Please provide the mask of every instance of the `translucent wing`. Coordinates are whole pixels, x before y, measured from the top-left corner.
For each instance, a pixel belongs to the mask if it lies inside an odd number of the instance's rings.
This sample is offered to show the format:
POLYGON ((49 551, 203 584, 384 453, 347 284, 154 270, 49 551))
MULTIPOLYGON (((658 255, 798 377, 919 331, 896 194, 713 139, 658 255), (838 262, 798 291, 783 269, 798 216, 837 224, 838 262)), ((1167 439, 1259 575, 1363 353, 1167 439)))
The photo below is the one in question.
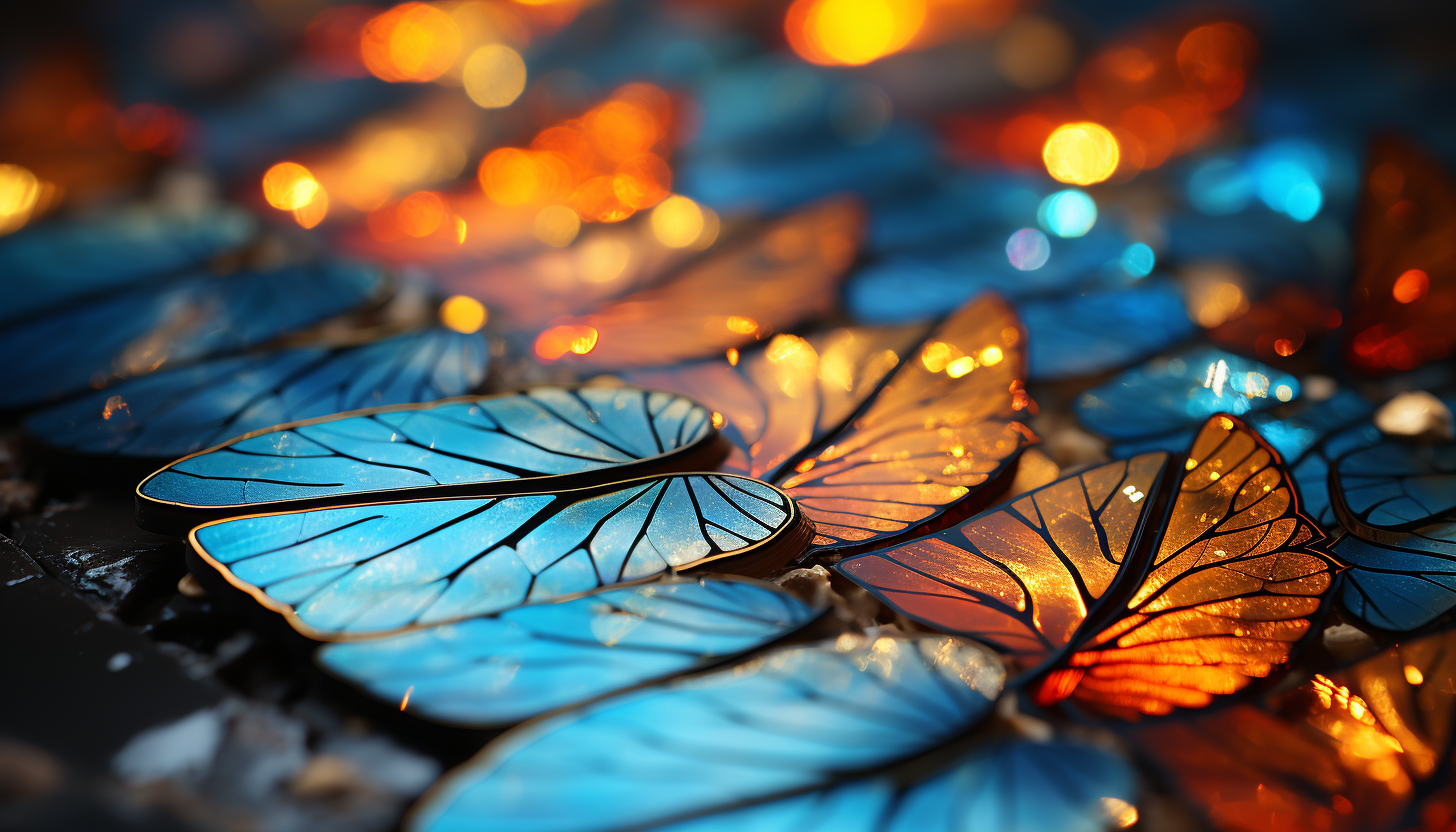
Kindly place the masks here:
POLYGON ((1189 721, 1162 721, 1132 730, 1131 738, 1178 786, 1219 832, 1265 832, 1272 829, 1366 832, 1404 828, 1411 803, 1429 787, 1449 756, 1456 675, 1456 634, 1446 632, 1393 648, 1331 677, 1316 675, 1311 681, 1265 705, 1243 705, 1198 716, 1189 721))
POLYGON ((297 348, 218 359, 124 381, 100 391, 33 413, 24 423, 28 431, 54 447, 73 452, 148 458, 174 458, 260 428, 369 406, 428 401, 467 393, 485 378, 487 346, 480 333, 467 335, 443 329, 433 329, 348 348, 297 348))
POLYGON ((1216 413, 1247 414, 1293 400, 1300 394, 1300 384, 1293 376, 1248 359, 1213 348, 1200 348, 1165 359, 1159 359, 1126 372, 1078 397, 1075 407, 1079 420, 1092 432, 1116 440, 1159 434, 1195 425, 1216 413))
POLYGON ((979 488, 998 481, 1034 435, 1021 423, 1034 405, 1025 393, 1024 336, 1010 307, 996 296, 984 296, 961 309, 940 325, 910 360, 903 362, 863 411, 775 483, 795 499, 817 526, 816 546, 839 551, 881 545, 934 519, 979 488))
POLYGON ((0 321, 17 320, 77 298, 149 277, 170 273, 201 264, 213 256, 244 244, 255 232, 256 220, 237 207, 207 210, 194 217, 137 209, 110 212, 102 219, 86 222, 59 223, 26 230, 0 241, 0 296, 6 298, 0 321))
POLYGON ((1107 594, 1120 569, 1131 557, 1167 455, 1153 454, 1108 464, 1058 481, 937 534, 885 550, 844 559, 835 568, 903 614, 939 630, 967 635, 1033 665, 1069 645, 1088 615, 1107 594))
POLYGON ((829 789, 848 777, 914 758, 962 734, 988 713, 1005 677, 996 659, 979 648, 942 637, 864 639, 846 635, 835 641, 782 650, 737 667, 610 699, 512 731, 442 781, 426 796, 406 826, 414 831, 460 829, 487 824, 496 829, 577 830, 659 827, 776 798, 829 789))
POLYGON ((1370 373, 1410 370, 1426 361, 1448 357, 1456 346, 1456 336, 1449 324, 1456 307, 1456 185, 1442 165, 1408 143, 1386 137, 1371 143, 1355 229, 1356 276, 1352 288, 1343 357, 1352 368, 1370 373))
POLYGON ((342 264, 327 264, 319 266, 293 267, 270 273, 247 272, 227 276, 195 275, 159 287, 149 283, 59 311, 0 333, 0 352, 12 357, 0 366, 0 408, 20 407, 106 383, 114 378, 143 375, 165 367, 250 346, 353 309, 382 293, 388 283, 376 268, 342 264))
POLYGON ((720 359, 658 369, 630 371, 623 378, 636 385, 688 395, 721 416, 720 432, 735 448, 719 470, 770 479, 805 449, 839 428, 917 345, 927 330, 913 326, 894 328, 845 328, 804 338, 780 334, 763 347, 734 356, 734 360, 720 359))
POLYGON ((202 525, 190 534, 193 547, 209 569, 285 617, 298 631, 317 639, 335 639, 442 623, 501 611, 527 603, 563 598, 611 584, 649 579, 667 572, 720 561, 746 568, 772 567, 799 553, 810 532, 791 500, 768 485, 746 478, 701 475, 652 478, 555 494, 423 500, 256 515, 202 525))
POLYGON ((1408 631, 1426 625, 1456 606, 1456 545, 1412 534, 1399 536, 1401 543, 1372 543, 1351 533, 1341 537, 1331 548, 1336 557, 1350 566, 1343 574, 1340 593, 1341 603, 1347 612, 1379 628, 1395 631, 1408 631))
POLYGON ((666 285, 632 294, 589 315, 559 319, 537 342, 537 354, 552 360, 562 354, 544 347, 557 331, 593 332, 594 346, 585 355, 568 355, 576 363, 600 367, 652 366, 703 357, 752 342, 755 338, 830 312, 835 302, 834 288, 856 254, 864 212, 853 202, 833 200, 785 218, 739 245, 728 245, 701 262, 689 266, 666 285))
POLYGON ((1385 441, 1375 445, 1350 451, 1340 456, 1335 465, 1332 477, 1335 512, 1347 529, 1370 539, 1380 539, 1379 531, 1409 531, 1425 538, 1450 543, 1456 550, 1456 444, 1418 445, 1395 441, 1385 441))
POLYGON ((572 488, 671 469, 686 470, 701 456, 713 457, 711 413, 685 397, 633 388, 542 388, 520 393, 381 408, 329 416, 299 424, 264 429, 172 463, 138 485, 139 519, 150 527, 189 526, 246 508, 301 507, 329 498, 377 495, 377 499, 401 499, 400 491, 426 489, 413 496, 447 496, 454 492, 479 494, 544 490, 569 477, 572 488))
POLYGON ((1168 713, 1177 707, 1204 707, 1217 695, 1235 693, 1290 660, 1295 644, 1308 633, 1334 578, 1334 563, 1310 545, 1324 536, 1299 510, 1294 491, 1276 453, 1253 432, 1229 417, 1217 416, 1207 421, 1190 450, 1172 507, 1146 573, 1136 591, 1095 636, 1081 636, 1065 667, 1046 677, 1037 696, 1045 702, 1070 694, 1089 707, 1123 715, 1168 713))
POLYGON ((757 832, 976 832, 980 830, 1016 830, 1020 832, 1098 832, 1136 820, 1134 776, 1126 762, 1112 753, 1080 743, 1061 740, 1040 743, 1027 740, 997 740, 976 748, 953 766, 920 782, 904 783, 901 777, 881 776, 663 827, 679 832, 712 832, 751 829, 757 832))
MULTIPOLYGON (((1185 311, 1183 293, 1176 284, 1151 279, 1130 288, 1088 291, 1062 298, 1022 301, 1016 306, 1029 336, 1029 371, 1031 380, 1052 381, 1102 373, 1135 362, 1174 346, 1191 336, 1195 330, 1185 311)), ((1202 413, 1192 417, 1193 423, 1208 413, 1202 413)))
POLYGON ((379 639, 326 645, 317 652, 317 661, 328 671, 391 704, 405 701, 408 712, 444 723, 469 727, 504 725, 644 682, 683 673, 759 647, 796 630, 821 613, 774 585, 741 579, 715 578, 696 581, 680 579, 597 592, 565 602, 526 605, 506 612, 379 639))

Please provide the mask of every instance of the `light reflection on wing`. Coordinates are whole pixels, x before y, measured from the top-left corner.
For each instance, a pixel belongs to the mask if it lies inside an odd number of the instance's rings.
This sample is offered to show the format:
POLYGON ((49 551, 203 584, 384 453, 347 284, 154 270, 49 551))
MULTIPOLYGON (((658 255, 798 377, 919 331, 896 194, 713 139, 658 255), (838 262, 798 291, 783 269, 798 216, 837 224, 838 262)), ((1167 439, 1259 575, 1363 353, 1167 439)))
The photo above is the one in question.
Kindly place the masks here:
POLYGON ((821 612, 772 585, 743 579, 714 578, 697 581, 680 579, 596 592, 570 601, 529 605, 504 612, 380 639, 325 645, 316 656, 324 668, 388 703, 398 703, 409 692, 408 711, 425 718, 468 727, 504 725, 640 683, 689 671, 756 648, 800 628, 821 612))
POLYGON ((854 201, 837 200, 820 204, 783 219, 739 245, 726 244, 703 261, 691 265, 665 285, 632 294, 588 315, 557 319, 552 328, 590 328, 595 331, 594 347, 584 355, 567 355, 571 363, 608 368, 659 365, 716 354, 829 312, 836 301, 834 288, 856 254, 863 224, 863 212, 854 201))
POLYGON ((882 544, 931 520, 1003 473, 1033 437, 1021 422, 1035 407, 1025 392, 1025 338, 1010 307, 999 298, 987 295, 966 305, 939 326, 913 356, 903 362, 861 414, 775 483, 796 499, 819 530, 814 543, 825 550, 854 550, 882 544))
POLYGON ((515 394, 443 401, 421 406, 409 405, 327 417, 303 424, 267 429, 172 463, 146 479, 137 489, 143 511, 277 505, 304 500, 443 486, 497 483, 516 491, 541 490, 524 481, 594 472, 624 480, 643 468, 635 463, 676 455, 701 445, 712 436, 711 413, 685 397, 633 388, 542 388, 515 394))
POLYGON ((606 700, 511 732, 443 780, 423 800, 405 826, 414 832, 468 828, 488 823, 494 829, 613 829, 662 826, 674 820, 734 809, 742 803, 832 787, 847 774, 896 763, 940 747, 987 715, 1005 677, 998 661, 982 649, 942 637, 872 639, 846 635, 837 640, 780 650, 744 665, 606 700), (662 787, 668 772, 673 773, 671 789, 662 787))
POLYGON ((264 427, 370 406, 428 401, 464 394, 483 382, 488 352, 484 337, 437 328, 346 348, 303 347, 217 359, 129 380, 34 413, 24 422, 27 430, 53 447, 72 452, 150 458, 175 458, 264 427))
POLYGON ((698 475, 648 478, 572 492, 499 497, 422 500, 256 515, 206 524, 191 532, 192 545, 210 569, 269 608, 284 614, 293 627, 315 639, 345 638, 442 623, 578 594, 616 583, 641 580, 711 562, 771 569, 799 552, 809 531, 791 501, 768 485, 739 477, 698 475))

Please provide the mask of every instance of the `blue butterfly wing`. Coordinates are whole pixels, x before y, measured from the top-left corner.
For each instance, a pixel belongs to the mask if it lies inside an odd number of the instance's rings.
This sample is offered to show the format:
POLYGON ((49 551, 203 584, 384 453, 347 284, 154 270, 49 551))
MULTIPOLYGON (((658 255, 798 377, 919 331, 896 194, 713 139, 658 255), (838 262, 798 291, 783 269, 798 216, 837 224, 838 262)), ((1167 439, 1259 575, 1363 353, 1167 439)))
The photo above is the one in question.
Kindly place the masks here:
POLYGON ((152 286, 136 287, 0 332, 0 351, 13 357, 0 368, 0 409, 25 406, 122 377, 144 375, 163 367, 247 347, 351 310, 382 292, 388 283, 376 268, 344 264, 293 267, 270 273, 246 273, 220 277, 200 275, 181 279, 158 290, 152 286))
POLYGON ((206 564, 311 637, 324 639, 444 623, 586 592, 617 583, 649 579, 669 571, 732 558, 739 563, 777 558, 778 564, 801 551, 810 533, 793 502, 771 486, 741 477, 696 475, 651 478, 575 492, 487 498, 437 499, 257 515, 207 524, 193 531, 191 542, 206 564))
POLYGON ((1350 567, 1344 571, 1340 597, 1342 604, 1349 613, 1379 628, 1395 631, 1412 630, 1431 622, 1456 606, 1456 546, 1410 536, 1405 545, 1388 545, 1370 542, 1348 534, 1331 547, 1334 555, 1350 567))
POLYGON ((147 458, 175 458, 260 428, 371 406, 431 401, 468 392, 484 380, 488 351, 483 336, 435 329, 342 349, 300 348, 218 359, 124 381, 74 400, 35 412, 24 423, 27 430, 53 447, 73 452, 147 458))
MULTIPOLYGON (((247 506, 406 489, 507 482, 612 469, 692 448, 712 437, 711 412, 685 397, 633 388, 538 388, 524 393, 440 402, 423 407, 410 405, 328 417, 308 423, 265 430, 174 462, 143 481, 137 492, 147 506, 174 505, 192 509, 247 506)), ((524 482, 516 490, 531 490, 524 482)))
POLYGON ((1351 530, 1358 533, 1356 526, 1378 529, 1423 527, 1421 534, 1456 544, 1456 516, 1451 515, 1456 506, 1456 443, 1437 446, 1416 446, 1405 442, 1387 441, 1372 446, 1351 451, 1339 457, 1335 464, 1340 490, 1338 504, 1350 521, 1351 530))
POLYGON ((672 820, 737 808, 742 802, 777 797, 794 791, 832 788, 844 775, 916 757, 963 733, 988 713, 1005 679, 1000 663, 981 648, 943 637, 899 639, 844 636, 834 641, 781 650, 737 667, 605 700, 512 732, 444 779, 416 810, 406 827, 414 832, 445 832, 489 826, 499 830, 615 829, 664 825, 672 820))
POLYGON ((1058 740, 1043 743, 1017 739, 988 742, 939 775, 908 786, 888 777, 873 778, 665 827, 676 832, 734 832, 748 828, 760 832, 973 832, 977 830, 1004 830, 1008 832, 1100 832, 1137 816, 1130 806, 1136 795, 1134 775, 1126 761, 1112 753, 1078 742, 1058 740))
POLYGON ((433 720, 470 727, 504 725, 654 679, 676 675, 761 646, 806 625, 821 612, 771 584, 738 579, 716 578, 699 581, 675 580, 601 591, 565 602, 527 605, 493 616, 485 616, 385 638, 325 645, 316 656, 322 667, 388 703, 400 702, 408 695, 408 711, 433 720))
MULTIPOLYGON (((1299 382, 1291 375, 1222 350, 1199 348, 1129 370, 1106 383, 1084 393, 1075 404, 1076 416, 1092 432, 1118 441, 1174 431, 1196 425, 1216 413, 1244 415, 1295 399, 1300 393, 1299 382)), ((1034 362, 1037 332, 1029 327, 1034 362)), ((1116 327, 1117 336, 1132 327, 1116 327)), ((1105 336, 1107 328, 1105 320, 1102 325, 1105 336)))
POLYGON ((121 286, 143 278, 179 271, 199 264, 224 251, 241 246, 256 232, 256 219, 238 208, 219 208, 191 218, 140 209, 117 211, 98 221, 49 224, 27 230, 0 241, 0 296, 6 298, 0 321, 18 320, 86 295, 121 286))
MULTIPOLYGON (((1172 283, 1155 279, 1122 290, 1095 290, 1059 299, 1025 301, 1018 304, 1018 311, 1029 335, 1030 378, 1035 381, 1052 381, 1100 373, 1138 361, 1176 345, 1193 334, 1194 328, 1185 311, 1182 290, 1172 283)), ((1195 424, 1204 417, 1189 417, 1188 424, 1195 424)))

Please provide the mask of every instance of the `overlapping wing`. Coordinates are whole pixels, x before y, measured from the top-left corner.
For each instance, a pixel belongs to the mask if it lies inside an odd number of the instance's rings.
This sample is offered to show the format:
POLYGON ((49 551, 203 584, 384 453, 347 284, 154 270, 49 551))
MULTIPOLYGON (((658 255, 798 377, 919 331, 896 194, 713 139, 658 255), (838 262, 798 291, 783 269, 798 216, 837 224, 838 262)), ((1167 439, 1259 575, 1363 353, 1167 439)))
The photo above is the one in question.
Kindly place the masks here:
POLYGON ((190 540, 207 567, 269 608, 282 613, 297 630, 317 639, 337 639, 442 623, 505 610, 526 603, 563 598, 615 583, 647 579, 671 571, 729 559, 745 565, 777 564, 800 552, 809 532, 792 501, 768 485, 741 477, 697 475, 652 478, 573 492, 500 497, 423 500, 256 515, 206 524, 192 531, 190 540))
POLYGON ((468 727, 505 725, 641 683, 682 673, 752 650, 796 630, 822 613, 772 585, 743 579, 713 578, 700 580, 675 579, 627 588, 607 589, 565 602, 527 605, 496 615, 484 616, 385 638, 325 645, 317 652, 317 662, 331 673, 366 690, 375 697, 432 720, 468 727))
POLYGON ((849 776, 915 758, 962 734, 988 713, 1005 677, 998 661, 982 649, 944 637, 870 639, 847 635, 833 641, 781 650, 733 668, 613 698, 513 731, 437 784, 405 825, 412 831, 465 829, 487 824, 496 829, 581 830, 659 827, 740 808, 745 804, 830 790, 849 776))
POLYGON ((634 293, 585 316, 556 319, 553 328, 592 329, 594 347, 584 354, 567 356, 574 363, 611 368, 667 364, 716 354, 829 312, 836 301, 834 288, 856 254, 863 223, 863 212, 856 202, 840 200, 821 204, 781 220, 740 245, 730 245, 685 270, 663 286, 634 293))
POLYGON ((180 279, 160 289, 151 283, 58 311, 0 333, 0 352, 11 357, 0 366, 0 409, 25 406, 91 387, 100 387, 114 378, 143 375, 165 367, 254 345, 324 319, 347 312, 382 294, 388 283, 376 268, 342 263, 332 263, 263 273, 251 272, 225 276, 197 275, 180 279))
MULTIPOLYGON (((521 393, 382 408, 330 416, 300 424, 266 429, 174 462, 144 480, 137 491, 143 521, 185 511, 190 519, 210 510, 280 506, 319 499, 415 489, 495 484, 518 492, 546 487, 535 480, 600 472, 602 478, 624 479, 659 468, 705 445, 712 438, 711 412, 688 398, 636 388, 542 387, 521 393)), ((593 484, 573 478, 573 486, 593 484)))
POLYGON ((1334 467, 1333 480, 1335 513, 1346 527, 1363 535, 1385 531, 1409 531, 1423 537, 1456 545, 1456 444, 1418 445, 1395 441, 1385 441, 1375 445, 1354 450, 1340 456, 1334 467))
POLYGON ((1126 716, 1169 713, 1176 708, 1204 707, 1218 695, 1235 693, 1289 661, 1295 645, 1309 630, 1334 579, 1335 565, 1310 545, 1324 536, 1298 509, 1296 496, 1275 452, 1249 429, 1228 416, 1215 416, 1205 423, 1188 454, 1171 511, 1140 586, 1095 635, 1081 636, 1065 667, 1051 672, 1038 688, 1038 698, 1045 703, 1070 695, 1089 707, 1126 716))
POLYGON ((1349 366, 1371 374, 1410 370, 1426 362, 1448 357, 1456 346, 1456 335, 1449 323, 1456 310, 1456 185, 1441 164, 1413 146, 1391 137, 1373 141, 1367 159, 1354 237, 1356 275, 1352 285, 1343 355, 1349 366))
POLYGON ((1092 290, 1065 297, 1022 301, 1016 306, 1029 336, 1029 377, 1036 381, 1052 381, 1102 373, 1135 362, 1174 346, 1191 336, 1195 328, 1186 313, 1183 291, 1175 284, 1157 279, 1132 287, 1110 290, 1092 290))
POLYGON ((50 445, 72 452, 148 458, 175 458, 261 428, 369 406, 431 401, 467 393, 484 379, 488 352, 484 337, 437 328, 348 348, 293 348, 212 360, 117 383, 107 388, 34 413, 24 422, 27 430, 50 445))
POLYGON ((1127 371, 1080 396, 1074 406, 1079 419, 1090 431, 1112 439, 1127 439, 1165 433, 1196 425, 1216 413, 1247 414, 1296 399, 1300 392, 1299 382, 1292 375, 1225 351, 1204 347, 1152 362, 1127 371))
POLYGON ((1163 721, 1132 729, 1131 738, 1176 784, 1219 832, 1266 832, 1271 829, 1324 829, 1333 832, 1378 832, 1406 827, 1410 807, 1450 756, 1456 673, 1456 634, 1448 632, 1400 645, 1330 677, 1318 676, 1286 695, 1263 705, 1241 705, 1181 721, 1163 721))
POLYGON ((796 499, 818 529, 814 543, 823 550, 850 551, 888 543, 935 518, 982 486, 996 481, 1034 437, 1022 423, 1034 406, 1025 392, 1025 339, 1012 308, 996 296, 983 296, 959 310, 937 328, 911 359, 904 361, 862 412, 775 483, 796 499))
POLYGON ((1403 535, 1404 544, 1373 543, 1352 534, 1345 534, 1332 547, 1333 554, 1350 567, 1343 574, 1339 598, 1346 612, 1379 628, 1395 631, 1409 631, 1430 623, 1456 606, 1456 546, 1441 543, 1415 535, 1403 535))
POLYGON ((806 448, 840 427, 917 345, 926 331, 919 326, 888 328, 843 328, 805 338, 778 334, 767 345, 728 359, 718 359, 666 368, 631 371, 623 375, 631 383, 690 396, 721 416, 720 433, 733 444, 735 451, 719 468, 726 472, 768 478, 806 448))
POLYGON ((15 234, 0 242, 0 296, 6 298, 0 321, 17 320, 92 293, 101 292, 148 277, 167 274, 203 264, 209 258, 244 244, 257 230, 256 219, 239 208, 229 207, 206 210, 195 216, 140 209, 109 212, 100 220, 50 224, 15 234))
POLYGON ((1033 664, 1068 646, 1093 607, 1103 598, 1132 552, 1165 461, 1165 454, 1149 454, 1126 461, 1117 461, 1053 483, 939 533, 892 548, 841 560, 835 568, 905 615, 935 629, 969 636, 1033 664))

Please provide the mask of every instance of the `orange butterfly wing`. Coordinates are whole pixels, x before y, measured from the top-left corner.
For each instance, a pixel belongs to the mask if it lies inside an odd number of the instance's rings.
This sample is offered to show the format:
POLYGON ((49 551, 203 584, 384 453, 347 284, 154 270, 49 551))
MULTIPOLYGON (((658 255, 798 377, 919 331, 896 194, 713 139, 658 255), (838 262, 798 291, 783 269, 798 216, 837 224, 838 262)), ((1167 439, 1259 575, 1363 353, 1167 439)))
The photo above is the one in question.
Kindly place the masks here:
POLYGON ((1009 470, 1017 455, 1035 436, 1020 422, 1035 407, 1025 392, 1025 337, 1012 308, 997 296, 985 295, 967 304, 943 322, 910 360, 904 361, 866 409, 819 450, 774 483, 795 498, 819 530, 814 543, 822 548, 850 551, 878 546, 919 527, 1009 470))
POLYGON ((1373 142, 1368 158, 1355 231, 1356 276, 1350 300, 1345 359, 1352 368, 1370 373, 1410 370, 1425 362, 1448 357, 1456 347, 1456 331, 1448 323, 1456 314, 1456 185, 1441 164, 1405 142, 1386 137, 1373 142))
POLYGON ((537 354, 551 361, 564 356, 574 364, 599 367, 629 367, 668 364, 718 353, 831 312, 838 296, 834 289, 856 255, 864 224, 864 212, 857 202, 841 199, 825 202, 778 221, 748 241, 727 247, 692 265, 664 285, 634 293, 587 315, 557 319, 537 340, 537 354))
POLYGON ((1324 537, 1315 524, 1299 512, 1293 489, 1276 453, 1248 428, 1228 416, 1215 416, 1206 423, 1194 442, 1164 530, 1144 579, 1113 620, 1084 642, 1037 688, 1037 700, 1049 704, 1069 695, 1095 709, 1129 716, 1168 713, 1177 707, 1192 708, 1210 705, 1214 696, 1235 693, 1289 660, 1296 642, 1306 635, 1334 579, 1335 563, 1309 545, 1324 537))

